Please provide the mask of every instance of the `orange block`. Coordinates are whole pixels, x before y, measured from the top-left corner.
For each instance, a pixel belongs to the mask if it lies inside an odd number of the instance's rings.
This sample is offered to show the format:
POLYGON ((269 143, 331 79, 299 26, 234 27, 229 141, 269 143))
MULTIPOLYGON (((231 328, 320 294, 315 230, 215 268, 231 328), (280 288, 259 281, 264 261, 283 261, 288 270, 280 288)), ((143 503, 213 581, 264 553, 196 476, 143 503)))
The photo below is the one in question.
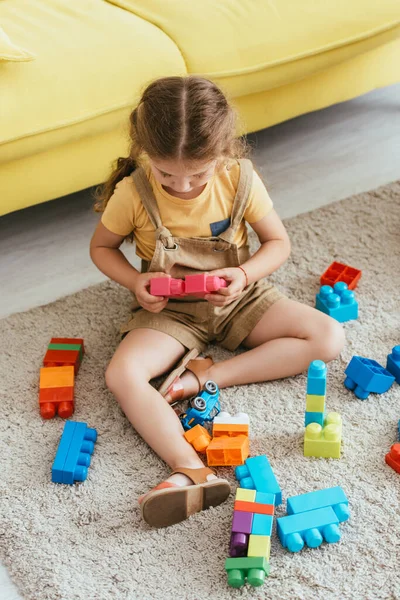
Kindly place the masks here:
POLYGON ((213 438, 206 452, 208 466, 235 466, 244 464, 249 455, 249 438, 245 435, 238 435, 234 437, 226 436, 218 436, 213 438))
POLYGON ((197 452, 204 453, 208 446, 211 441, 211 437, 207 430, 199 424, 184 433, 185 439, 191 444, 197 452))
POLYGON ((255 502, 250 502, 239 500, 235 500, 234 507, 234 511, 238 510, 243 512, 247 512, 259 514, 274 515, 274 505, 264 504, 259 503, 255 502))
POLYGON ((59 367, 44 367, 40 369, 40 380, 39 387, 42 388, 67 387, 74 387, 74 366, 61 366, 59 367))
POLYGON ((213 437, 226 436, 231 436, 231 437, 239 435, 244 435, 248 436, 249 430, 249 424, 233 424, 213 423, 213 437))

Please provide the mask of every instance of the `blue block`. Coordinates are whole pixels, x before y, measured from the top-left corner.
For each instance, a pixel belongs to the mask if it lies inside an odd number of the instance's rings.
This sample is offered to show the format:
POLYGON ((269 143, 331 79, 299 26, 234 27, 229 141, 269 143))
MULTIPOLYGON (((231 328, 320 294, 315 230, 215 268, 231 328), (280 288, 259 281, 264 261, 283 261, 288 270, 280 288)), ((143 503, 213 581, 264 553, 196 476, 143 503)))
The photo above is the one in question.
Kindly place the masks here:
POLYGON ((348 501, 345 493, 340 486, 319 490, 291 497, 287 499, 287 511, 288 515, 301 513, 329 506, 332 507, 340 523, 341 522, 346 521, 349 517, 348 501))
POLYGON ((305 415, 305 426, 306 428, 308 424, 313 423, 317 423, 321 425, 322 428, 324 424, 324 413, 318 412, 307 412, 306 410, 305 415))
POLYGON ((264 514, 254 514, 252 526, 251 534, 256 535, 262 535, 271 536, 272 532, 273 520, 273 516, 264 514))
POLYGON ((400 421, 399 419, 398 426, 398 440, 400 443, 400 421))
POLYGON ((63 471, 66 459, 71 443, 76 426, 76 422, 71 421, 67 421, 64 426, 64 428, 53 464, 52 469, 52 481, 56 483, 63 483, 63 471))
POLYGON ((339 521, 332 507, 329 506, 324 508, 287 516, 277 519, 277 532, 282 545, 292 552, 298 552, 306 545, 312 548, 318 547, 324 540, 330 543, 339 541, 341 534, 338 526, 339 521))
POLYGON ((322 396, 326 394, 326 384, 327 368, 325 363, 321 360, 315 360, 310 363, 308 370, 307 379, 307 394, 318 395, 322 395, 322 396))
POLYGON ((321 287, 319 292, 316 296, 316 304, 315 308, 337 320, 339 322, 344 322, 358 318, 358 304, 354 292, 348 289, 347 283, 341 282, 336 282, 333 288, 331 286, 325 285, 321 287))
POLYGON ((52 482, 59 483, 72 484, 76 481, 84 481, 87 477, 87 470, 90 465, 90 457, 94 450, 94 444, 97 438, 97 433, 95 429, 88 428, 86 423, 66 421, 64 430, 52 469, 52 482), (66 436, 64 440, 64 433, 66 436))
POLYGON ((261 492, 257 491, 256 493, 255 502, 257 503, 270 505, 274 505, 275 503, 275 496, 273 493, 269 493, 261 492))
POLYGON ((235 475, 239 482, 240 487, 247 489, 254 489, 261 492, 271 493, 275 495, 275 507, 282 503, 282 495, 280 487, 273 472, 269 462, 265 454, 257 457, 253 457, 246 460, 244 465, 237 466, 235 470, 235 475))
POLYGON ((400 384, 400 345, 393 347, 392 353, 387 356, 387 362, 386 369, 394 376, 397 383, 400 384))
POLYGON ((385 369, 378 363, 374 360, 354 355, 345 371, 346 377, 344 384, 347 389, 352 390, 359 399, 366 399, 370 393, 385 393, 391 386, 395 379, 390 372, 385 369))

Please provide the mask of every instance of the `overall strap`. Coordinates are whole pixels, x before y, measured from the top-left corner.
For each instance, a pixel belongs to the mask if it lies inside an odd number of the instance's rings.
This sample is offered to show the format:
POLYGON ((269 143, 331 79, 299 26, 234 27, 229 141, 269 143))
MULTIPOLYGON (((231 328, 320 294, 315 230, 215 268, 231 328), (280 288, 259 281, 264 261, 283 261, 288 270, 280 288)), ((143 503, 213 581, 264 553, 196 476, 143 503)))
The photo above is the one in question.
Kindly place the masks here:
POLYGON ((163 226, 156 199, 151 185, 142 166, 133 171, 132 177, 139 195, 142 203, 152 224, 156 230, 156 239, 160 239, 164 246, 171 249, 174 248, 174 241, 171 233, 167 228, 163 226))
POLYGON ((248 159, 239 159, 240 171, 238 185, 232 209, 231 222, 229 227, 221 234, 218 237, 232 244, 236 232, 243 218, 243 215, 246 208, 249 195, 251 190, 253 177, 253 167, 252 162, 248 159))

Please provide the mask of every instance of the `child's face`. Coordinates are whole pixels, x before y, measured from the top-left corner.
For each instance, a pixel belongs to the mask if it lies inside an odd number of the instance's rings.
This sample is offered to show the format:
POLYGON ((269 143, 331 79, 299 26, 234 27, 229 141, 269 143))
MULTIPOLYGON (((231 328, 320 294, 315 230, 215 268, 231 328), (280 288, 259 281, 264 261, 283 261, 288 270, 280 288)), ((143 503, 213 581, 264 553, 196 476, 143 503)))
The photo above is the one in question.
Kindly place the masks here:
POLYGON ((187 194, 195 192, 209 181, 214 174, 217 160, 202 162, 188 163, 172 160, 150 159, 150 163, 153 174, 156 180, 163 185, 164 188, 172 194, 187 194))

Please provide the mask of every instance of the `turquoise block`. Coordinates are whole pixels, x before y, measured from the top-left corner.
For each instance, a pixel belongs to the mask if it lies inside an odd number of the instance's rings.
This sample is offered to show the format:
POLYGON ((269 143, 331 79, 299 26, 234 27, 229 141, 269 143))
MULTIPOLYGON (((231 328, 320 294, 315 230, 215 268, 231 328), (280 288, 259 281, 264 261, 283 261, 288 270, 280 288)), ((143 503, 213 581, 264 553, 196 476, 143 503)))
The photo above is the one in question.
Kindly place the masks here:
POLYGON ((311 423, 317 423, 321 425, 323 428, 324 422, 324 417, 325 417, 324 413, 318 412, 305 412, 305 427, 311 423))

